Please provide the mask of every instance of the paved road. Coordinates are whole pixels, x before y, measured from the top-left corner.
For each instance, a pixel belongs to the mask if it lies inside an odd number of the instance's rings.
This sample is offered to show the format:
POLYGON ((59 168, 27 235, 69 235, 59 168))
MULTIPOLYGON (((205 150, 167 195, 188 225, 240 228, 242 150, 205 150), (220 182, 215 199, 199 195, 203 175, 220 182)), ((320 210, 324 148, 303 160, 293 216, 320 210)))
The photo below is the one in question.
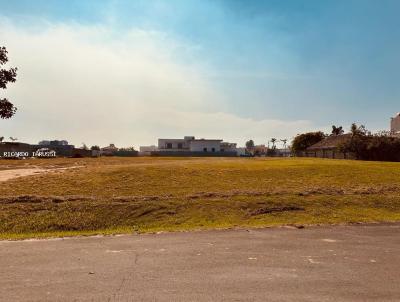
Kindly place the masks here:
POLYGON ((202 301, 378 301, 400 301, 400 224, 383 225, 320 227, 300 229, 279 228, 256 230, 238 230, 107 237, 95 237, 68 239, 10 242, 0 241, 0 301, 202 301))

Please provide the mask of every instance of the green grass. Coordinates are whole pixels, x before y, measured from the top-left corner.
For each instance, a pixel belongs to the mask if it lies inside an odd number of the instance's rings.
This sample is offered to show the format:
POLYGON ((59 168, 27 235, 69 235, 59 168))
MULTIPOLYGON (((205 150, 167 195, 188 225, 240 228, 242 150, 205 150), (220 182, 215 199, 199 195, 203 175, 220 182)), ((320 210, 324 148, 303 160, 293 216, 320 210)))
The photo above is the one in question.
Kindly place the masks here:
POLYGON ((0 165, 9 169, 36 166, 45 168, 60 167, 80 167, 73 169, 15 179, 0 183, 0 238, 14 239, 38 237, 188 230, 239 227, 260 227, 284 225, 335 224, 340 223, 400 221, 400 163, 395 163, 316 159, 213 158, 101 158, 97 159, 61 159, 18 161, 2 161, 0 165))

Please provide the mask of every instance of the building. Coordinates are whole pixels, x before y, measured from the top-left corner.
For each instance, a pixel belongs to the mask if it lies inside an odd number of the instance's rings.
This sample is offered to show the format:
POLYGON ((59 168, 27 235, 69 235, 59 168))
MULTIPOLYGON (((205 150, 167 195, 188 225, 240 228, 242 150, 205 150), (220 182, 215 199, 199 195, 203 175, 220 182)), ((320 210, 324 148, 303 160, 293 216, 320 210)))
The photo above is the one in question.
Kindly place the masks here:
POLYGON ((396 116, 391 118, 391 125, 390 130, 392 135, 400 136, 400 113, 397 113, 396 116))
POLYGON ((247 154, 247 149, 244 147, 238 147, 237 149, 236 147, 237 156, 246 156, 247 154))
POLYGON ((73 150, 74 152, 75 146, 73 145, 68 144, 68 141, 64 140, 42 140, 37 145, 33 145, 31 146, 35 149, 39 149, 46 148, 50 150, 52 150, 56 152, 57 156, 61 156, 70 157, 74 155, 73 150))
POLYGON ((252 156, 259 156, 266 155, 269 148, 262 144, 263 145, 256 145, 252 147, 247 147, 247 154, 251 155, 252 156))
POLYGON ((111 145, 101 148, 101 155, 110 156, 114 155, 114 154, 120 149, 116 147, 115 144, 109 144, 111 145))
POLYGON ((221 141, 220 148, 221 152, 238 152, 237 148, 237 144, 236 143, 222 142, 221 141))
POLYGON ((38 143, 38 144, 44 146, 64 146, 69 145, 68 142, 69 141, 63 140, 51 140, 53 141, 47 140, 43 140, 38 143))
POLYGON ((297 156, 310 157, 326 158, 337 159, 355 159, 354 154, 350 153, 345 153, 340 151, 339 148, 340 145, 350 140, 353 134, 343 134, 341 135, 331 135, 327 137, 321 141, 315 144, 310 147, 305 151, 296 153, 297 156))
POLYGON ((182 139, 158 139, 158 151, 151 151, 151 155, 156 156, 224 156, 237 156, 236 144, 225 142, 221 139, 197 139, 193 136, 186 136, 182 139))
POLYGON ((293 154, 292 153, 290 148, 278 148, 276 149, 275 150, 275 155, 273 156, 280 157, 289 157, 293 154))

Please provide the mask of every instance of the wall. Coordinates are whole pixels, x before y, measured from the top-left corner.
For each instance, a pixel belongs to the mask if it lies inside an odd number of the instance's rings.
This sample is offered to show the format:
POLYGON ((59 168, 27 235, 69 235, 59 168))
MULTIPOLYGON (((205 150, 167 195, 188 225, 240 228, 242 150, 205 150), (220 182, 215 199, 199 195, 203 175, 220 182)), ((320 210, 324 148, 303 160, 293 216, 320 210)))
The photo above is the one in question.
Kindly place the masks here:
POLYGON ((195 140, 190 142, 190 151, 193 152, 205 152, 204 150, 206 147, 207 151, 208 152, 220 152, 220 149, 221 141, 215 140, 195 140), (214 151, 211 150, 215 149, 214 150, 214 151))
POLYGON ((150 153, 151 156, 160 156, 175 157, 173 156, 182 157, 235 157, 237 156, 237 152, 202 152, 204 151, 199 152, 195 152, 187 151, 183 150, 178 152, 176 151, 169 151, 166 150, 162 151, 155 151, 150 153))
POLYGON ((318 150, 298 152, 295 156, 302 157, 311 157, 320 158, 341 159, 355 159, 355 158, 354 154, 350 153, 344 153, 339 151, 335 149, 326 149, 324 150, 320 149, 318 150))
POLYGON ((10 142, 6 142, 4 143, 0 143, 0 158, 7 158, 10 151, 11 152, 22 152, 20 157, 24 157, 22 154, 26 154, 27 156, 25 157, 30 157, 33 156, 33 153, 35 150, 32 146, 28 144, 20 143, 15 142, 15 143, 10 142))
POLYGON ((125 157, 134 157, 139 155, 139 152, 134 150, 130 151, 126 150, 119 150, 113 153, 114 156, 125 157))

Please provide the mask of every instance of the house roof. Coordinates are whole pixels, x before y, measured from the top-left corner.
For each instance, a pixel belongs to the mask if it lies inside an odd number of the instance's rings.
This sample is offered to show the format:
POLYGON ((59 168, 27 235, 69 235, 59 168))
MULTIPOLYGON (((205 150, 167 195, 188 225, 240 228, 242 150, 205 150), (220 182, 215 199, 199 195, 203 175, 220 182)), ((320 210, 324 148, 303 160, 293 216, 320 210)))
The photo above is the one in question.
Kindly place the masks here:
POLYGON ((333 149, 338 147, 341 143, 344 143, 352 138, 350 133, 348 134, 336 135, 332 135, 327 137, 321 141, 307 148, 307 150, 312 150, 329 149, 333 149))

